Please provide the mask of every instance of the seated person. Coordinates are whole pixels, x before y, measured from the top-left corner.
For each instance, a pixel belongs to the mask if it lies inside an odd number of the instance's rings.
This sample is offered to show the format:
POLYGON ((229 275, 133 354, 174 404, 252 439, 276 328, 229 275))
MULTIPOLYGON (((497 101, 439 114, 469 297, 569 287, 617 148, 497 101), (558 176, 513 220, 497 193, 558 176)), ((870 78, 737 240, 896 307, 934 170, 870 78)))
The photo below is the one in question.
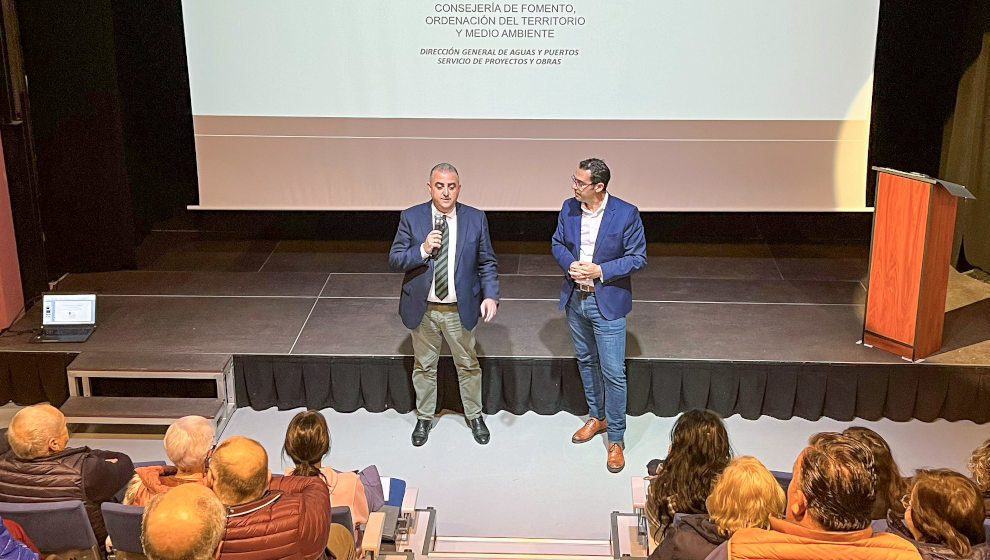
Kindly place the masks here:
POLYGON ((39 556, 36 551, 28 547, 23 540, 17 538, 8 530, 6 519, 0 526, 0 560, 38 560, 39 556))
POLYGON ((127 505, 145 506, 153 495, 159 494, 186 483, 206 484, 205 469, 206 456, 212 447, 215 434, 213 424, 203 416, 193 416, 182 417, 168 428, 163 442, 167 456, 174 466, 155 465, 136 468, 134 476, 129 483, 123 501, 127 505))
MULTIPOLYGON (((24 545, 29 549, 36 554, 41 554, 38 548, 28 536, 21 525, 14 521, 9 519, 2 519, 2 524, 6 529, 10 536, 24 545)), ((2 546, 0 546, 0 551, 4 550, 2 546)))
POLYGON ((645 509, 653 540, 660 542, 675 513, 707 513, 705 503, 714 485, 715 480, 731 459, 731 450, 727 433, 720 417, 712 411, 695 409, 684 413, 677 419, 672 429, 667 457, 657 468, 656 475, 649 484, 645 509))
POLYGON ((987 544, 984 526, 985 509, 982 494, 977 486, 963 475, 947 469, 918 471, 910 494, 906 497, 904 523, 891 514, 889 521, 890 531, 911 540, 925 560, 990 560, 990 548, 987 544))
POLYGON ((967 465, 977 485, 980 489, 982 493, 985 507, 988 517, 990 517, 990 440, 987 440, 972 453, 967 465))
POLYGON ((268 465, 268 457, 264 448, 254 440, 236 436, 227 439, 218 445, 209 460, 207 475, 211 486, 222 503, 227 506, 227 524, 220 555, 221 560, 274 560, 289 558, 309 560, 328 557, 325 551, 330 531, 330 503, 328 488, 319 478, 290 476, 272 477, 268 465))
POLYGON ((908 480, 902 477, 898 467, 892 456, 890 448, 886 441, 876 432, 865 427, 856 426, 845 429, 842 433, 866 445, 873 454, 877 477, 876 496, 871 512, 871 519, 887 519, 888 510, 892 510, 897 517, 903 517, 904 511, 900 500, 910 489, 908 480))
MULTIPOLYGON (((348 506, 355 526, 366 524, 369 517, 369 506, 363 485, 358 474, 353 472, 338 472, 328 466, 322 466, 322 460, 328 454, 330 447, 330 437, 327 424, 323 415, 319 411, 308 410, 295 415, 288 426, 283 449, 293 461, 296 467, 285 471, 285 475, 306 476, 318 476, 325 482, 330 492, 330 499, 333 506, 348 506)), ((355 539, 359 539, 359 534, 355 530, 355 539)))
POLYGON ((783 516, 786 499, 780 485, 770 472, 754 457, 740 457, 732 460, 722 472, 706 502, 707 514, 689 514, 676 519, 668 528, 661 543, 650 556, 650 560, 703 560, 719 545, 730 537, 737 530, 749 527, 770 528, 769 518, 783 516))
POLYGON ((771 529, 750 528, 738 530, 731 538, 713 551, 708 560, 744 558, 773 558, 777 560, 824 558, 840 558, 850 560, 918 560, 920 556, 916 548, 906 540, 890 533, 874 533, 870 527, 876 477, 872 454, 868 447, 850 437, 837 433, 819 433, 811 437, 808 445, 798 456, 793 467, 793 477, 787 492, 786 520, 770 518, 771 529))
POLYGON ((100 508, 103 502, 113 500, 114 495, 122 489, 135 471, 128 455, 110 451, 92 450, 87 447, 67 448, 69 437, 65 418, 59 410, 47 404, 24 407, 12 418, 7 435, 11 451, 0 456, 0 502, 46 502, 77 499, 84 502, 93 529, 99 542, 103 542, 107 535, 100 508))
POLYGON ((143 549, 149 560, 211 560, 217 557, 226 522, 226 508, 210 489, 198 484, 179 486, 173 492, 152 495, 143 513, 141 536, 143 549))

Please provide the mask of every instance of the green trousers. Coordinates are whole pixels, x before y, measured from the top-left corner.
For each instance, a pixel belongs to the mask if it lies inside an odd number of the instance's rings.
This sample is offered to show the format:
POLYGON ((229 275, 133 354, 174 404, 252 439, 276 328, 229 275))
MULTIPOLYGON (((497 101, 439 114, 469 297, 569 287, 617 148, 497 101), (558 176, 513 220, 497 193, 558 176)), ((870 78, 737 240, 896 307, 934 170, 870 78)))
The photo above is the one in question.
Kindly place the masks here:
POLYGON ((437 398, 437 368, 443 338, 447 341, 457 371, 460 393, 465 415, 468 420, 480 417, 482 410, 482 398, 481 394, 482 376, 475 348, 475 337, 473 331, 466 330, 461 322, 456 305, 429 303, 420 325, 412 331, 412 342, 414 353, 413 384, 416 394, 418 419, 432 419, 436 412, 437 398))

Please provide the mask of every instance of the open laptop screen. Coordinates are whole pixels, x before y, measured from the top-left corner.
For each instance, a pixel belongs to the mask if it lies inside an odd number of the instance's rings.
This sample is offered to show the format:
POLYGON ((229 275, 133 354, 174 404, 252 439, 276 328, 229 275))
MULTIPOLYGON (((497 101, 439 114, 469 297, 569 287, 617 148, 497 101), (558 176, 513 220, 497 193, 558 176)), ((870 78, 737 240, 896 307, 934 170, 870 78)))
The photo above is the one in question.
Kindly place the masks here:
POLYGON ((43 319, 42 324, 46 326, 55 325, 86 325, 95 323, 95 312, 96 294, 44 294, 43 299, 43 319))

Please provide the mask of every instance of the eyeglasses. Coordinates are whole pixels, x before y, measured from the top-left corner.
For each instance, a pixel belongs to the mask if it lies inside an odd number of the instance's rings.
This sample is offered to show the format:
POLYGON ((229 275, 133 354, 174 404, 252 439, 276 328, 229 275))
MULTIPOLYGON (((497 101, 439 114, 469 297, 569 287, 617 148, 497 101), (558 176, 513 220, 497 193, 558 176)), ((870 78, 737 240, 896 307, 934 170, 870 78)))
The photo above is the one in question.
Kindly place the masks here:
POLYGON ((215 443, 210 449, 207 454, 205 458, 204 467, 204 473, 208 475, 211 460, 217 446, 215 443))
POLYGON ((910 502, 910 495, 907 494, 901 497, 901 503, 903 507, 905 510, 909 509, 911 505, 910 502))
POLYGON ((570 178, 571 184, 577 186, 582 189, 590 186, 594 183, 585 183, 579 180, 574 176, 572 175, 570 178))

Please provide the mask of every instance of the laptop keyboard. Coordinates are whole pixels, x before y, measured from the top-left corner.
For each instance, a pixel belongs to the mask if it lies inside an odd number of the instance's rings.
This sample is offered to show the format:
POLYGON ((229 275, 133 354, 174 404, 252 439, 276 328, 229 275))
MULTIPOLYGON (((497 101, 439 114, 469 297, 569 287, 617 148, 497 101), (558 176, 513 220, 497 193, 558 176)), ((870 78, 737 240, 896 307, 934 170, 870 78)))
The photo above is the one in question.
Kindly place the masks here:
POLYGON ((83 327, 65 326, 53 327, 49 326, 44 328, 45 334, 52 336, 69 336, 84 335, 92 331, 92 327, 88 326, 83 327))

